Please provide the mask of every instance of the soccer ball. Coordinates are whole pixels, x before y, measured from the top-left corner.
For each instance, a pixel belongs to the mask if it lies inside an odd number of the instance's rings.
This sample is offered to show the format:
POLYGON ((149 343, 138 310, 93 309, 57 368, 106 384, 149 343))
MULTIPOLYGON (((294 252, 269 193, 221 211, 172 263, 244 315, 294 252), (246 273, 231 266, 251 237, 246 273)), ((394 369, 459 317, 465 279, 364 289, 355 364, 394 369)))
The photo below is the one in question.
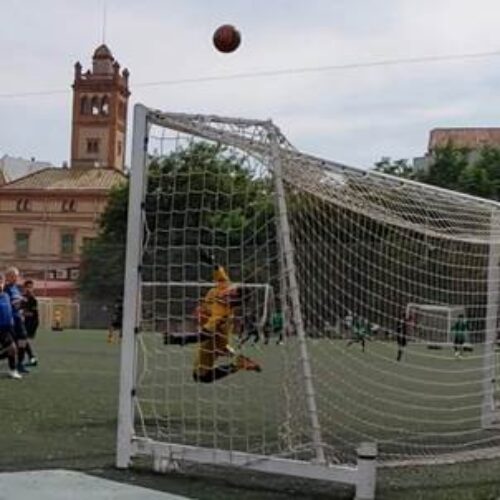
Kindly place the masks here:
POLYGON ((225 53, 229 53, 235 51, 239 46, 241 42, 241 36, 238 30, 234 26, 230 25, 221 25, 214 33, 213 38, 213 42, 216 49, 221 52, 225 53))

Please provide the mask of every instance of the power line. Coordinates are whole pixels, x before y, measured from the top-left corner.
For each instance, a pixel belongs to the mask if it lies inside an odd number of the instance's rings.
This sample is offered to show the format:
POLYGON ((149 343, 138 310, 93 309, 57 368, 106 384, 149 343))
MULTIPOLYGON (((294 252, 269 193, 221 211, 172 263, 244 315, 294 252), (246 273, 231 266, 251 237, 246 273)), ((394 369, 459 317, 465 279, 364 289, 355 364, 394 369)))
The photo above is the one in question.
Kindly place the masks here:
POLYGON ((203 77, 138 83, 134 87, 142 87, 168 85, 174 85, 190 83, 207 82, 213 81, 276 76, 311 73, 369 68, 374 67, 436 62, 475 59, 500 56, 500 51, 488 52, 435 56, 424 56, 415 58, 393 59, 382 60, 362 63, 352 63, 311 67, 291 68, 279 70, 266 70, 253 72, 232 74, 232 75, 209 76, 203 77))
MULTIPOLYGON (((500 51, 466 53, 436 56, 425 56, 410 58, 388 59, 357 63, 351 63, 310 67, 288 68, 276 70, 263 70, 259 71, 238 73, 226 75, 219 75, 184 78, 180 79, 140 82, 132 86, 132 88, 141 88, 157 86, 167 86, 202 83, 216 81, 257 78, 315 73, 334 71, 340 71, 392 66, 429 63, 460 61, 496 57, 500 56, 500 51)), ((53 89, 51 90, 32 91, 11 93, 0 93, 0 99, 11 98, 16 98, 62 94, 67 94, 71 92, 66 89, 53 89)))

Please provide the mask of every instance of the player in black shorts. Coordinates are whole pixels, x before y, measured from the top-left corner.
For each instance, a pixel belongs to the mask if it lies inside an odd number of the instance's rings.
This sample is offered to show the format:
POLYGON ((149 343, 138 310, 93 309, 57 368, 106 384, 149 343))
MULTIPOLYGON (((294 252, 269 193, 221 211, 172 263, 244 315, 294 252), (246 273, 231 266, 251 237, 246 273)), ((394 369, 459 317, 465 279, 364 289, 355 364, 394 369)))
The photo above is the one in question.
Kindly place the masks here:
POLYGON ((396 330, 396 339, 398 347, 397 356, 397 361, 401 361, 404 350, 407 344, 408 323, 405 313, 399 321, 396 330))
POLYGON ((258 343, 260 339, 259 328, 258 322, 255 313, 249 313, 249 315, 243 319, 243 332, 245 332, 245 336, 240 340, 240 346, 242 346, 251 339, 253 338, 254 345, 258 343))
POLYGON ((32 340, 35 336, 39 325, 39 320, 38 301, 34 293, 34 284, 32 280, 26 280, 23 287, 24 295, 23 309, 25 326, 28 338, 32 340))
POLYGON ((108 329, 108 343, 114 343, 116 340, 116 332, 120 333, 119 334, 119 338, 123 337, 122 336, 122 328, 123 306, 123 297, 119 296, 116 300, 114 305, 110 323, 108 329))

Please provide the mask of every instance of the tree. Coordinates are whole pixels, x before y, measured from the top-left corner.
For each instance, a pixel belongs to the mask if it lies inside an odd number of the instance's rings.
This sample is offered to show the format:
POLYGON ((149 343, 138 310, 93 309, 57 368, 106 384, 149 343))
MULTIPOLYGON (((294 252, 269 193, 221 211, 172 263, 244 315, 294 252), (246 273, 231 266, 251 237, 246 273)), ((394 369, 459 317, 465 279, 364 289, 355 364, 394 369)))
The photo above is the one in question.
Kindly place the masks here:
POLYGON ((410 165, 406 159, 392 161, 388 158, 384 158, 375 164, 374 170, 399 177, 410 179, 444 188, 490 199, 500 200, 500 149, 487 146, 477 151, 473 151, 468 148, 460 148, 450 142, 444 146, 437 148, 433 153, 429 165, 425 168, 421 168, 410 165))
MULTIPOLYGON (((158 281, 200 281, 206 279, 208 270, 201 260, 200 247, 215 252, 220 262, 234 269, 233 278, 237 280, 249 279, 258 282, 258 274, 267 268, 268 252, 273 252, 274 227, 272 223, 273 207, 270 185, 271 178, 254 170, 244 157, 233 154, 226 148, 205 142, 195 142, 186 148, 152 160, 149 169, 145 202, 146 224, 143 252, 143 279, 158 281)), ((108 205, 101 218, 98 238, 84 249, 80 285, 82 294, 90 297, 115 296, 122 291, 126 240, 128 183, 112 191, 108 205)))
POLYGON ((454 144, 450 142, 444 146, 438 148, 434 151, 432 160, 427 170, 423 171, 417 178, 422 182, 448 189, 460 191, 462 187, 459 182, 460 175, 470 163, 470 150, 466 148, 458 148, 453 145, 454 144))
POLYGON ((417 173, 414 169, 409 163, 407 159, 402 159, 394 161, 387 157, 383 157, 379 162, 375 163, 375 167, 374 170, 387 174, 405 178, 413 179, 417 173))
POLYGON ((82 264, 79 282, 80 292, 88 298, 98 298, 107 297, 112 301, 123 292, 123 279, 125 255, 127 219, 128 181, 111 190, 107 206, 100 219, 100 230, 97 238, 84 246, 82 253, 82 264))

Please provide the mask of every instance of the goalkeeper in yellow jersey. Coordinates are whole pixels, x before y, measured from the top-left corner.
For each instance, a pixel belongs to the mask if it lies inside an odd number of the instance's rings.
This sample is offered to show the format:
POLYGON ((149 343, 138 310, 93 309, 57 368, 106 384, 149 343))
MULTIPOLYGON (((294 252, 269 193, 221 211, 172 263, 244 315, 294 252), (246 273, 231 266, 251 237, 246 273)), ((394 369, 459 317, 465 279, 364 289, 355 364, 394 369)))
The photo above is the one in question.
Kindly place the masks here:
POLYGON ((165 334, 164 339, 165 344, 184 345, 194 343, 198 343, 193 369, 193 377, 196 382, 210 383, 242 370, 260 372, 261 368, 256 362, 242 355, 236 355, 230 344, 234 326, 234 311, 241 303, 241 289, 231 285, 228 275, 222 266, 216 266, 213 275, 215 286, 207 292, 196 312, 201 331, 195 334, 165 334), (227 364, 216 365, 216 360, 221 357, 227 357, 232 358, 227 364))

